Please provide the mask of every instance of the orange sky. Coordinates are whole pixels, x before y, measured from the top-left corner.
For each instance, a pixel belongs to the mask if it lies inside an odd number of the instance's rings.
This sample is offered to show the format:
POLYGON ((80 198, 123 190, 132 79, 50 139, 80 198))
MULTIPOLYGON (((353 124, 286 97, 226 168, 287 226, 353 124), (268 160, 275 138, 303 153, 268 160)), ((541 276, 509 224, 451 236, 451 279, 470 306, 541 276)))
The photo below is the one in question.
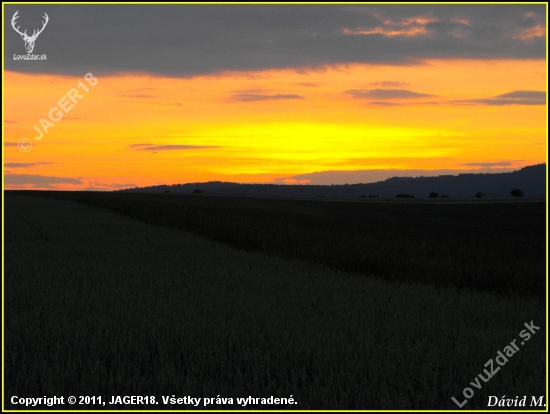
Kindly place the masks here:
MULTIPOLYGON (((402 169, 467 169, 466 163, 509 162, 512 168, 546 162, 546 105, 527 105, 525 101, 504 105, 491 104, 496 96, 516 91, 546 91, 546 60, 429 60, 410 67, 361 64, 329 67, 315 71, 275 70, 221 74, 188 78, 170 78, 128 73, 98 77, 94 87, 80 77, 27 74, 5 71, 4 76, 4 107, 5 173, 62 177, 76 180, 51 187, 59 189, 114 188, 205 181, 272 182, 299 174, 335 170, 402 169), (49 120, 50 111, 72 88, 79 88, 81 96, 75 105, 38 140, 34 126, 40 127, 40 119, 49 120), (23 138, 29 139, 33 147, 27 152, 20 151, 16 144, 23 138), (403 89, 424 95, 404 96, 403 89)), ((24 184, 11 184, 5 188, 41 188, 24 184)))

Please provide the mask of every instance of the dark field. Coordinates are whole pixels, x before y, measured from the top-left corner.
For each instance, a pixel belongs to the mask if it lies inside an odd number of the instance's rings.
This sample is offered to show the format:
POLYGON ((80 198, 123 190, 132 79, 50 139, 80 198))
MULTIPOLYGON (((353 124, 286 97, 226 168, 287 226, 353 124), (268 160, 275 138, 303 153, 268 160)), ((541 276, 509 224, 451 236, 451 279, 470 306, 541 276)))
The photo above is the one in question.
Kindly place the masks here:
POLYGON ((186 230, 240 249, 263 252, 277 256, 317 262, 342 271, 375 275, 391 281, 411 281, 444 286, 464 287, 510 295, 545 298, 546 286, 545 244, 546 212, 544 199, 507 202, 490 201, 448 202, 441 200, 418 202, 383 200, 356 202, 343 201, 293 200, 195 195, 97 193, 73 192, 43 192, 44 196, 67 199, 107 209, 148 223, 186 230))
POLYGON ((75 396, 100 396, 108 403, 113 396, 135 395, 156 397, 157 405, 94 404, 26 407, 30 409, 233 409, 372 409, 457 410, 453 397, 462 403, 465 386, 475 391, 463 409, 487 409, 489 396, 527 396, 527 404, 546 393, 545 230, 545 202, 488 203, 348 202, 104 193, 35 192, 5 192, 4 339, 4 409, 26 409, 10 403, 12 397, 75 396), (494 359, 531 321, 540 328, 488 382, 480 381, 480 390, 472 385, 489 359, 494 359), (233 398, 233 402, 192 405, 163 403, 162 397, 233 398), (239 405, 235 399, 250 397, 294 398, 295 405, 239 405))

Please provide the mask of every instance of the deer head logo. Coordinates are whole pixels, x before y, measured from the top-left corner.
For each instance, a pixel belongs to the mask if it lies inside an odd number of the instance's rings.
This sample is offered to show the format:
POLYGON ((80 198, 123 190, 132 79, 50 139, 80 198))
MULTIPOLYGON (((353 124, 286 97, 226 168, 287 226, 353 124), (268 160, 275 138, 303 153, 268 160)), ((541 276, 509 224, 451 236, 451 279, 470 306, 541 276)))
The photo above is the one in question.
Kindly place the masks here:
POLYGON ((19 16, 18 15, 18 11, 16 11, 12 18, 11 23, 14 30, 19 34, 20 34, 25 43, 25 47, 29 55, 33 51, 35 44, 36 39, 46 26, 49 20, 48 14, 44 13, 45 20, 41 29, 39 30, 34 30, 32 36, 27 36, 26 29, 23 33, 19 30, 19 26, 16 27, 16 20, 19 16))

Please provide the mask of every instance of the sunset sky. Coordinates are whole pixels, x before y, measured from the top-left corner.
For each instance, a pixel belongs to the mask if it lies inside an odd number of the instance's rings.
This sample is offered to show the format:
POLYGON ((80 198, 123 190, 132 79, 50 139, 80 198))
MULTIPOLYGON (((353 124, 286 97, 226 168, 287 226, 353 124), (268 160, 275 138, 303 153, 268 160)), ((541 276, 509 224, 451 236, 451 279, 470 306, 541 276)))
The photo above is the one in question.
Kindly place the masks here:
POLYGON ((6 189, 109 189, 205 181, 292 183, 350 183, 375 181, 397 175, 433 175, 470 170, 498 172, 546 162, 547 137, 546 6, 542 4, 522 5, 363 5, 4 5, 4 92, 3 100, 4 177, 6 189), (48 60, 21 60, 27 53, 21 36, 12 28, 12 17, 18 11, 15 27, 29 35, 41 28, 47 12, 48 24, 36 39, 33 54, 48 60))

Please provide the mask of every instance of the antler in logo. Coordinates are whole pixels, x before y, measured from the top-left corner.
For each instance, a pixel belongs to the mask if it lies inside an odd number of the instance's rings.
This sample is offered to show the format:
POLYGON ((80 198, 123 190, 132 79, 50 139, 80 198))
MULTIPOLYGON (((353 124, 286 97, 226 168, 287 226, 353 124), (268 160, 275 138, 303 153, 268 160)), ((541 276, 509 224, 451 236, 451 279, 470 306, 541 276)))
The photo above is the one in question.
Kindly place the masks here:
POLYGON ((35 42, 39 34, 43 31, 47 24, 49 20, 48 14, 44 13, 45 20, 41 29, 39 30, 34 30, 32 36, 27 36, 26 29, 23 33, 19 30, 19 26, 15 27, 16 21, 18 17, 18 11, 16 11, 12 18, 11 23, 14 30, 21 35, 22 38, 25 42, 25 46, 27 53, 31 54, 34 48, 35 42))

